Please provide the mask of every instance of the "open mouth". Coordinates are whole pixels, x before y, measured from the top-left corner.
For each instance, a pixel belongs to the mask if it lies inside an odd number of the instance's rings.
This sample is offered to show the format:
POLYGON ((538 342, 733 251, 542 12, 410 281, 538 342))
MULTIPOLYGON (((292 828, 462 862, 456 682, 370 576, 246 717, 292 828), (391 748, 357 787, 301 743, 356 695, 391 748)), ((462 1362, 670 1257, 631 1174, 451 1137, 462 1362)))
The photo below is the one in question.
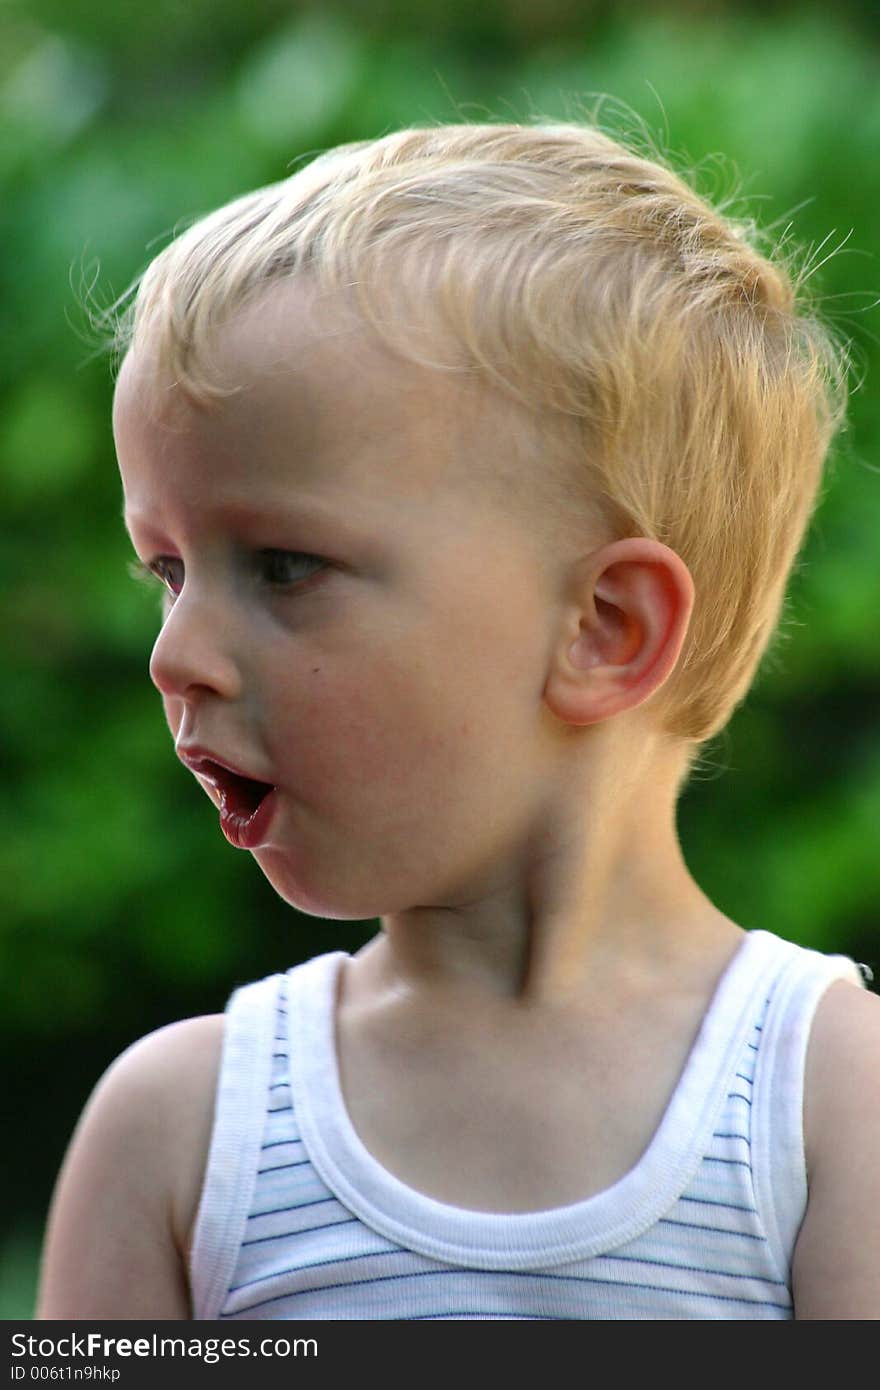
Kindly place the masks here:
POLYGON ((196 776, 215 791, 219 799, 220 824, 224 835, 231 844, 241 849, 253 849, 263 842, 273 818, 277 804, 276 787, 272 784, 237 773, 209 758, 187 758, 187 764, 196 776))
POLYGON ((198 776, 215 788, 220 797, 220 812, 248 818, 255 813, 266 796, 274 789, 272 784, 249 778, 206 759, 194 770, 198 776))

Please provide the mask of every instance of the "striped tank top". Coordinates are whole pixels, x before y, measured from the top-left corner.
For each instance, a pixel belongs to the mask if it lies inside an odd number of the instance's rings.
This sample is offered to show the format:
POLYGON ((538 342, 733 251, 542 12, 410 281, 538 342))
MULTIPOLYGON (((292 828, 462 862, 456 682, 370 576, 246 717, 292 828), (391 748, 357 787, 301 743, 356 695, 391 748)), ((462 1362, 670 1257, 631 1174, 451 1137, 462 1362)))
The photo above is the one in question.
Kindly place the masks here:
POLYGON ((790 1266, 807 1194, 802 1125, 803 1068, 811 1020, 825 988, 838 977, 861 983, 856 965, 842 957, 826 957, 759 930, 747 936, 722 977, 664 1117, 638 1164, 612 1187, 574 1205, 536 1212, 508 1214, 467 1211, 429 1198, 397 1180, 364 1148, 347 1115, 340 1087, 334 1040, 334 1005, 343 952, 328 954, 235 991, 228 1005, 212 1137, 193 1241, 190 1276, 195 1319, 541 1319, 590 1320, 787 1319, 793 1317, 790 1266))

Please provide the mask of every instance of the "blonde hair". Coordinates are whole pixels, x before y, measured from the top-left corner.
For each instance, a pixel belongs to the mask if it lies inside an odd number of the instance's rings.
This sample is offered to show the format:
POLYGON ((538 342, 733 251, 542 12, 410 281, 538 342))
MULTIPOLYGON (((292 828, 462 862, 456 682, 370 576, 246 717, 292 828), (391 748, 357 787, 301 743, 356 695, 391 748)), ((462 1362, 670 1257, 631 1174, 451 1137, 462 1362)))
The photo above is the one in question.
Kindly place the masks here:
POLYGON ((360 311, 385 335, 421 359, 440 325, 460 347, 464 362, 533 407, 575 424, 576 455, 568 465, 572 509, 592 497, 617 536, 650 536, 673 548, 688 566, 697 591, 694 612, 679 664, 661 692, 660 728, 672 738, 698 744, 720 731, 746 693, 780 617, 787 580, 816 501, 828 445, 844 414, 846 353, 801 301, 801 289, 787 269, 759 253, 754 225, 716 211, 658 156, 631 149, 592 125, 544 123, 413 128, 331 150, 285 180, 243 197, 194 224, 151 262, 119 327, 118 344, 124 350, 148 335, 159 359, 192 396, 207 401, 223 391, 207 374, 207 347, 222 322, 272 283, 304 271, 330 291, 354 293, 360 311))

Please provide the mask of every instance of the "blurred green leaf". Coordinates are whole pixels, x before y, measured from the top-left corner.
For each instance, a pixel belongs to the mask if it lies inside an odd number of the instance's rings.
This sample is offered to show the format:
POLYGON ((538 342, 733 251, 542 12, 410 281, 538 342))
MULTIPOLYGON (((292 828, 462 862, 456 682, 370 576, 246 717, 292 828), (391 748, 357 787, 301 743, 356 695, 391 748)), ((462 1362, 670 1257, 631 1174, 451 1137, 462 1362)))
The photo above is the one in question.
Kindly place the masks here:
POLYGON ((286 153, 297 143, 312 141, 336 116, 346 100, 357 77, 362 58, 362 42, 350 24, 330 11, 310 11, 257 47, 247 58, 238 76, 238 98, 244 126, 270 148, 279 148, 286 153))
POLYGON ((33 507, 48 504, 71 492, 86 471, 93 466, 98 452, 99 433, 97 419, 73 381, 35 374, 25 379, 9 401, 0 428, 0 469, 6 501, 9 505, 33 507))

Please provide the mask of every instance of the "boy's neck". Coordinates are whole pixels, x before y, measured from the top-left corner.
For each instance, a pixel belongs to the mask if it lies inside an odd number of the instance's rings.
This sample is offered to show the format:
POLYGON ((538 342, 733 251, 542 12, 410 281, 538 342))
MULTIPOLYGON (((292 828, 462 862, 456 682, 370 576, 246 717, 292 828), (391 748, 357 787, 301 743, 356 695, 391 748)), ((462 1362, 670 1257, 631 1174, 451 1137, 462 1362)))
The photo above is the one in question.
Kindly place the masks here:
POLYGON ((358 956, 354 971, 368 992, 405 989, 465 1003, 488 997, 533 1006, 572 1003, 624 979, 638 989, 640 979, 660 978, 698 961, 714 975, 713 959, 727 960, 742 937, 742 930, 718 911, 694 881, 683 858, 676 830, 676 797, 682 757, 653 755, 650 778, 641 758, 620 762, 606 742, 606 765, 615 769, 614 779, 602 777, 602 758, 593 759, 593 779, 573 783, 567 795, 541 807, 521 853, 476 892, 447 905, 423 906, 382 917, 382 932, 358 956))

